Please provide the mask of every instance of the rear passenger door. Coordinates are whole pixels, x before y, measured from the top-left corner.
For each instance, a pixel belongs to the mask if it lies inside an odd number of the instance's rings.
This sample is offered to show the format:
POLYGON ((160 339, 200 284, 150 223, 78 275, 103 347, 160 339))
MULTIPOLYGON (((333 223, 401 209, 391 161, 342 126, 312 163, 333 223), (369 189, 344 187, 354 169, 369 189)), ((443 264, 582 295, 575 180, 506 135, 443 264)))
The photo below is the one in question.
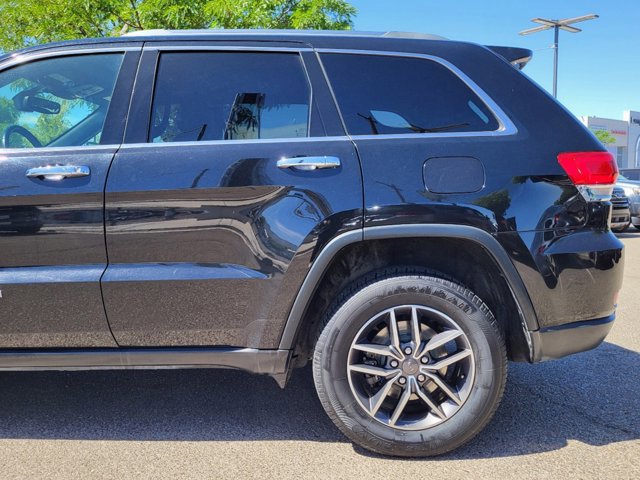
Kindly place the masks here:
POLYGON ((106 310, 112 330, 120 346, 242 346, 276 349, 290 306, 306 274, 314 246, 342 230, 361 228, 362 189, 359 163, 352 143, 345 137, 315 56, 309 49, 287 46, 244 46, 237 43, 232 47, 216 44, 150 44, 144 51, 125 143, 112 164, 106 190, 108 268, 102 282, 106 310))

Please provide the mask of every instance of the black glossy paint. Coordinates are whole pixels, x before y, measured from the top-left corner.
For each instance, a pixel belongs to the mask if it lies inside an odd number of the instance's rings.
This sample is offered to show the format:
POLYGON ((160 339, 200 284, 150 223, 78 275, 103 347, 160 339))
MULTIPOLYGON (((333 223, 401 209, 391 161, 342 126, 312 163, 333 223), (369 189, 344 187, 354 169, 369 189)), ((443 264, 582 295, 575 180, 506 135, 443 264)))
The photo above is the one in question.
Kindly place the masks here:
POLYGON ((103 279, 103 291, 110 324, 119 344, 133 346, 225 345, 267 348, 276 345, 287 312, 305 275, 310 253, 319 237, 361 227, 360 167, 352 145, 347 141, 284 141, 269 143, 146 146, 122 148, 114 161, 107 185, 107 243, 110 265, 103 279), (340 158, 343 166, 334 170, 297 171, 278 169, 276 163, 279 158, 304 155, 332 155, 340 158), (350 185, 337 190, 335 185, 350 185))
MULTIPOLYGON (((459 45, 446 58, 460 68, 496 101, 514 123, 518 131, 513 135, 425 138, 355 138, 362 164, 365 194, 365 227, 401 223, 448 223, 474 226, 493 234, 506 248, 527 286, 541 326, 554 325, 610 315, 614 310, 614 294, 620 289, 622 266, 622 245, 606 227, 607 214, 584 201, 556 160, 558 153, 568 151, 595 151, 603 149, 588 131, 525 77, 490 52, 475 46, 459 45), (444 156, 477 158, 487 172, 484 188, 469 194, 442 194, 426 191, 420 172, 426 159, 444 156), (563 254, 554 254, 552 246, 562 238, 563 254), (592 238, 587 242, 576 241, 585 236, 592 238), (394 168, 388 168, 389 159, 394 159, 394 168)), ((420 50, 427 54, 437 54, 442 46, 434 42, 424 42, 435 47, 420 50)))
MULTIPOLYGON (((555 159, 560 152, 601 150, 601 145, 565 110, 497 55, 484 47, 460 42, 302 35, 221 33, 213 36, 141 37, 147 48, 134 77, 138 57, 127 54, 130 60, 119 81, 110 126, 117 145, 125 133, 122 147, 0 153, 0 264, 0 348, 105 347, 120 347, 224 346, 278 349, 289 314, 304 280, 323 248, 341 233, 353 231, 356 241, 369 227, 436 224, 468 226, 493 236, 511 260, 533 304, 527 324, 543 328, 611 316, 624 262, 622 245, 606 227, 611 205, 586 204, 555 159), (511 135, 461 136, 347 137, 314 52, 301 53, 314 91, 311 139, 292 140, 145 145, 157 57, 154 47, 290 47, 417 52, 443 58, 462 70, 503 109, 518 131, 511 135), (27 168, 58 162, 91 166, 91 177, 51 184, 23 177, 27 168), (459 182, 434 181, 427 160, 447 158, 475 159, 485 172, 481 183, 478 169, 459 182), (303 172, 276 168, 278 158, 305 155, 329 155, 341 158, 340 169, 303 172)), ((69 43, 50 49, 105 47, 104 40, 69 43)), ((108 45, 136 45, 129 40, 113 39, 108 45)))
POLYGON ((115 346, 103 309, 99 280, 107 264, 104 242, 103 215, 103 191, 108 168, 116 148, 81 149, 44 152, 34 150, 11 153, 0 153, 0 273, 0 289, 2 293, 0 315, 0 348, 73 347, 96 347, 115 346), (25 177, 27 169, 58 163, 85 165, 92 169, 89 177, 55 181, 25 177))
POLYGON ((533 342, 536 347, 533 357, 535 362, 556 359, 595 348, 601 344, 610 331, 615 320, 615 314, 605 317, 565 324, 555 327, 551 327, 532 332, 533 342))
POLYGON ((426 141, 406 138, 392 141, 377 139, 355 141, 363 163, 365 194, 365 227, 404 223, 429 223, 469 225, 492 233, 504 245, 526 284, 535 307, 540 325, 556 325, 570 321, 610 315, 614 309, 614 293, 620 289, 622 260, 622 244, 606 228, 606 216, 590 208, 574 187, 563 181, 553 160, 549 162, 550 177, 532 176, 532 162, 513 163, 513 158, 523 157, 523 146, 506 137, 490 139, 433 139, 426 141), (472 156, 481 160, 487 172, 485 187, 476 193, 462 194, 440 194, 426 191, 421 177, 411 172, 420 171, 425 159, 448 154, 458 156, 472 156), (403 155, 391 170, 384 167, 384 159, 394 155, 400 149, 403 155), (552 246, 560 242, 564 243, 562 256, 555 255, 552 246), (578 243, 579 232, 592 240, 578 243), (611 262, 595 261, 595 257, 612 258, 611 262))

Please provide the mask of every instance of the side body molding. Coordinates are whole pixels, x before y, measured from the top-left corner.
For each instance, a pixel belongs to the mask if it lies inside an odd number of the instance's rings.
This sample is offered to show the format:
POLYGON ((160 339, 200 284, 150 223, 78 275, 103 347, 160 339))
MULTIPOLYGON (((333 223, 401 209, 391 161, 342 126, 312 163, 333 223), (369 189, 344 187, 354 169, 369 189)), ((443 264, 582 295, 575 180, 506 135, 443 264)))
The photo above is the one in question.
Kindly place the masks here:
POLYGON ((302 285, 289 315, 280 344, 280 349, 292 350, 295 346, 295 340, 309 304, 320 281, 335 255, 346 246, 355 242, 397 238, 454 238, 472 241, 483 247, 494 261, 502 273, 518 307, 523 331, 529 345, 530 356, 533 360, 533 348, 530 332, 537 331, 539 327, 535 311, 522 280, 505 250, 492 235, 478 228, 461 225, 435 224, 409 224, 405 225, 391 225, 365 228, 361 231, 350 231, 331 240, 318 255, 302 285))
POLYGON ((288 376, 290 352, 279 350, 262 350, 246 348, 217 347, 213 348, 201 347, 185 348, 118 348, 82 350, 78 349, 28 350, 0 350, 0 371, 40 371, 55 370, 59 371, 131 369, 224 368, 240 369, 253 373, 271 375, 283 389, 288 376))

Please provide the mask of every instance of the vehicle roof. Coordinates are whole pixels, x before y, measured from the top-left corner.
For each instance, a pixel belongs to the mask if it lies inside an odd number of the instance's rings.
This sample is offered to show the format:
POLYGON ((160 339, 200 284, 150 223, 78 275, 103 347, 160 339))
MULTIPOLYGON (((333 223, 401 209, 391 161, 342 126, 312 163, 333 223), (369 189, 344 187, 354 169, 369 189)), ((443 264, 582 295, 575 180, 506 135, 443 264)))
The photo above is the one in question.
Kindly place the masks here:
POLYGON ((332 46, 338 44, 343 48, 348 48, 358 40, 385 40, 385 44, 395 41, 420 40, 442 41, 447 39, 437 35, 421 33, 388 31, 389 32, 377 32, 346 30, 342 31, 314 30, 237 29, 205 29, 201 30, 146 30, 136 31, 117 37, 89 38, 49 43, 29 47, 0 55, 0 61, 7 57, 49 48, 71 46, 87 46, 99 44, 117 44, 137 42, 218 40, 247 41, 292 42, 310 44, 321 46, 328 44, 332 46))
MULTIPOLYGON (((31 47, 0 56, 0 62, 9 57, 51 48, 68 47, 90 47, 94 45, 135 45, 141 42, 196 41, 218 41, 251 42, 259 43, 266 42, 292 43, 317 48, 421 52, 428 44, 434 47, 438 45, 440 50, 462 44, 476 45, 468 42, 453 41, 437 35, 422 33, 393 31, 381 32, 358 31, 296 30, 255 29, 245 30, 221 29, 207 29, 205 30, 145 30, 133 32, 117 37, 82 39, 46 44, 31 47)), ((531 50, 514 47, 494 47, 489 48, 509 61, 522 68, 531 57, 531 50)))

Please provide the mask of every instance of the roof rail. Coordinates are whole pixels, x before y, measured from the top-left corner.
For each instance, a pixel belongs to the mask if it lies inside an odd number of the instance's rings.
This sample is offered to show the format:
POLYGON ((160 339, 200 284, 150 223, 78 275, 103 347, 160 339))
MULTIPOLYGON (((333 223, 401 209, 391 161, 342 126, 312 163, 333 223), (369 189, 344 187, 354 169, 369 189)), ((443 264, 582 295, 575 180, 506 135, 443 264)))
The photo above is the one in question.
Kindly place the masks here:
POLYGON ((140 30, 132 31, 125 33, 120 36, 124 37, 150 36, 155 36, 166 35, 170 34, 171 30, 161 29, 151 29, 147 30, 140 30))
POLYGON ((248 34, 251 35, 280 35, 303 36, 335 36, 358 37, 378 37, 435 40, 446 40, 446 38, 437 35, 421 33, 390 31, 386 32, 357 31, 351 30, 301 30, 261 29, 209 29, 187 30, 151 29, 149 30, 139 30, 129 32, 121 36, 128 37, 155 36, 195 36, 248 34))
POLYGON ((434 40, 449 40, 445 37, 433 34, 413 32, 395 31, 388 31, 381 36, 388 38, 402 38, 411 39, 434 40))

